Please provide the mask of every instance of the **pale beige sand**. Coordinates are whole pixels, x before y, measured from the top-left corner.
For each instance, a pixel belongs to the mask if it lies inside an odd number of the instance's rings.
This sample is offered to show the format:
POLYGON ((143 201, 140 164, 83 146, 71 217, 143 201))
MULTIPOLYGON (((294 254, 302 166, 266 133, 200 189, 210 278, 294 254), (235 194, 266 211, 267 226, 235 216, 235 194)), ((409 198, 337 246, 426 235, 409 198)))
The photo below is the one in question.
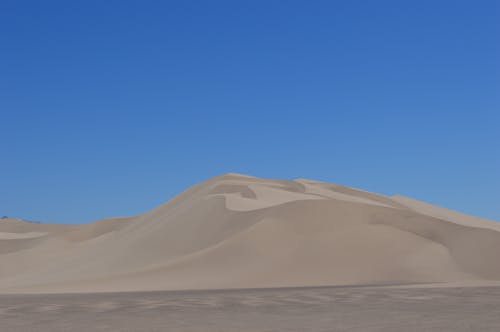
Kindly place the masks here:
POLYGON ((403 283, 446 283, 474 285, 500 282, 500 226, 495 222, 468 216, 400 196, 389 197, 347 187, 303 179, 292 181, 262 179, 234 174, 229 174, 208 180, 188 190, 155 210, 135 217, 104 220, 88 225, 53 225, 29 223, 11 219, 0 221, 0 293, 33 292, 90 292, 307 286, 403 283))
POLYGON ((0 240, 24 239, 25 239, 41 237, 48 234, 49 233, 43 232, 31 232, 19 233, 13 232, 15 233, 9 232, 0 232, 0 240))

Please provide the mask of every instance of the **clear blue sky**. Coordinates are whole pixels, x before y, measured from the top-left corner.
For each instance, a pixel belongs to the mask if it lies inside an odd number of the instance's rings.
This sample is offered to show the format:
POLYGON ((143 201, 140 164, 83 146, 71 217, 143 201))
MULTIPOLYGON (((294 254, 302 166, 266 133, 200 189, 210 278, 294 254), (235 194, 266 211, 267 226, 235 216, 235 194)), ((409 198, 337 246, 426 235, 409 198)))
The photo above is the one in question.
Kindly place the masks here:
POLYGON ((106 217, 138 214, 157 206, 190 186, 220 173, 235 172, 274 178, 314 178, 386 194, 403 194, 443 206, 500 221, 500 14, 498 1, 310 1, 38 1, 2 0, 0 4, 0 215, 62 223, 83 223, 106 217))

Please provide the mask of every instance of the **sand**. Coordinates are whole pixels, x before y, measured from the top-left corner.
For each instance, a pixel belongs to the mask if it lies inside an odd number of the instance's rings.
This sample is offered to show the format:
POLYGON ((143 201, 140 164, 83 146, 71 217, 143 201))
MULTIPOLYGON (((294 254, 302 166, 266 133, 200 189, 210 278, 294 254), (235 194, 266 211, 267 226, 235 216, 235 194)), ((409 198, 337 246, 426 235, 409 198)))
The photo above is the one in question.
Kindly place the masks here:
POLYGON ((81 293, 211 289, 292 287, 338 285, 435 283, 476 286, 500 283, 500 223, 464 215, 401 196, 390 197, 343 186, 303 179, 291 181, 262 179, 236 174, 228 174, 205 181, 150 212, 134 217, 103 220, 88 225, 57 225, 32 223, 13 219, 0 219, 0 293, 81 293))
POLYGON ((388 332, 415 332, 428 331, 451 332, 498 332, 500 324, 500 287, 432 288, 340 287, 314 288, 222 290, 201 291, 116 293, 0 295, 0 331, 5 332, 82 332, 86 331, 155 332, 172 331, 195 332, 269 332, 273 331, 302 332, 365 332, 369 331, 388 332))

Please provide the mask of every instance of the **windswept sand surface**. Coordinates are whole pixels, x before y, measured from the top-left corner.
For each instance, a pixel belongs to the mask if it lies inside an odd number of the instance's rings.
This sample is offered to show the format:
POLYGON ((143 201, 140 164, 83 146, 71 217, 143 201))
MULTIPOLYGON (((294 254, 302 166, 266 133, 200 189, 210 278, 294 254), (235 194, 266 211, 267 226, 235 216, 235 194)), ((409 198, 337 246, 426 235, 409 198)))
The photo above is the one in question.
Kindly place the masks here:
POLYGON ((0 220, 0 293, 47 293, 246 288, 403 283, 449 283, 475 285, 491 284, 500 281, 500 224, 454 212, 400 196, 389 197, 338 185, 302 179, 291 181, 262 179, 229 173, 201 183, 154 210, 136 217, 105 220, 85 225, 55 225, 30 223, 12 219, 0 220))
POLYGON ((467 331, 498 332, 500 325, 500 287, 430 288, 337 287, 245 290, 117 293, 38 295, 0 295, 0 330, 4 332, 127 331, 134 332, 138 331, 231 332, 309 331, 314 332, 348 331, 411 332, 431 331, 448 332, 463 332, 467 331))

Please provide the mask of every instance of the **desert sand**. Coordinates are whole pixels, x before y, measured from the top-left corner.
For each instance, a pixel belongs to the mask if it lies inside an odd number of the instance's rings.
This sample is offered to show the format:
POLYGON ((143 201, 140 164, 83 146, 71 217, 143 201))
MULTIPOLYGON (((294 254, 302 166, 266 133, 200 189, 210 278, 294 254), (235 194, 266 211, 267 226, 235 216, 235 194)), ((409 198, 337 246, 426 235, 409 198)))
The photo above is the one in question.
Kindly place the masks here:
POLYGON ((153 211, 132 217, 108 219, 84 225, 64 225, 28 222, 15 219, 0 219, 0 331, 14 331, 275 331, 498 331, 500 324, 500 223, 465 215, 399 195, 390 197, 348 187, 304 179, 291 181, 262 179, 238 174, 227 174, 209 180, 191 188, 153 211))
POLYGON ((133 292, 113 293, 0 295, 0 331, 5 332, 27 332, 40 331, 55 332, 118 331, 123 332, 152 331, 156 332, 171 331, 194 332, 274 332, 278 331, 297 332, 309 331, 320 332, 415 332, 428 331, 451 332, 498 332, 500 324, 500 287, 433 288, 355 287, 337 287, 221 290, 133 292))
POLYGON ((468 216, 398 195, 390 197, 343 186, 303 179, 291 181, 262 179, 238 174, 228 174, 211 179, 193 187, 156 209, 135 217, 110 219, 83 225, 65 225, 34 223, 13 219, 0 220, 0 293, 54 293, 251 288, 339 285, 437 283, 480 285, 500 282, 500 223, 468 216))

